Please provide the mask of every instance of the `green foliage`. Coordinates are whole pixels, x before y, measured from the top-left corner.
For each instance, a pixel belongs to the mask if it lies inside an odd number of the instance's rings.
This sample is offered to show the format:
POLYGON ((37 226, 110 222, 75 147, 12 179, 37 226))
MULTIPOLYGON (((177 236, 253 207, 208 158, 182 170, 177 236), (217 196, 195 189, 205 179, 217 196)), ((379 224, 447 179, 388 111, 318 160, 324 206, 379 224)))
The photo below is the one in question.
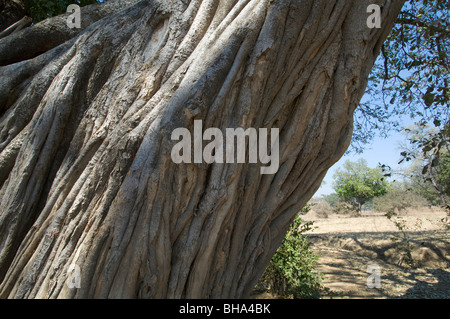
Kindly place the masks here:
POLYGON ((386 137, 390 130, 400 128, 402 114, 416 118, 418 123, 433 125, 441 131, 449 124, 450 113, 449 109, 450 93, 449 84, 450 58, 450 0, 428 0, 418 1, 408 0, 403 8, 390 35, 382 48, 381 55, 377 60, 370 76, 366 94, 360 106, 355 113, 355 132, 352 144, 353 148, 360 151, 364 145, 370 142, 377 132, 386 137))
POLYGON ((322 281, 322 275, 315 271, 316 263, 318 258, 310 249, 310 241, 302 234, 311 229, 312 222, 303 222, 301 218, 297 216, 291 226, 282 244, 272 258, 262 277, 265 284, 269 286, 269 290, 273 293, 281 296, 297 298, 319 298, 321 294, 325 290, 321 283, 322 281))
POLYGON ((447 208, 450 214, 449 193, 449 179, 448 161, 450 134, 450 90, 449 86, 450 76, 450 0, 428 0, 418 1, 408 0, 403 8, 390 35, 382 47, 381 54, 376 62, 369 79, 366 95, 354 115, 355 129, 352 142, 352 149, 360 152, 377 134, 386 137, 391 129, 400 129, 404 114, 414 119, 417 127, 425 128, 434 127, 434 131, 430 130, 418 138, 410 138, 409 141, 414 144, 413 152, 403 151, 401 155, 404 161, 421 159, 420 175, 414 175, 412 187, 434 204, 438 203, 447 208))
POLYGON ((309 202, 301 209, 300 213, 302 214, 306 214, 311 210, 312 206, 313 206, 311 202, 309 202))
POLYGON ((333 186, 340 199, 345 202, 350 203, 354 206, 357 211, 360 211, 362 205, 371 199, 385 194, 389 186, 383 175, 381 168, 369 168, 365 159, 361 159, 356 162, 352 162, 348 160, 344 163, 343 169, 338 169, 333 176, 334 180, 333 186))
POLYGON ((70 4, 76 4, 82 7, 83 6, 95 3, 104 2, 99 0, 24 0, 25 8, 27 15, 31 17, 35 23, 50 17, 65 13, 67 8, 70 4))

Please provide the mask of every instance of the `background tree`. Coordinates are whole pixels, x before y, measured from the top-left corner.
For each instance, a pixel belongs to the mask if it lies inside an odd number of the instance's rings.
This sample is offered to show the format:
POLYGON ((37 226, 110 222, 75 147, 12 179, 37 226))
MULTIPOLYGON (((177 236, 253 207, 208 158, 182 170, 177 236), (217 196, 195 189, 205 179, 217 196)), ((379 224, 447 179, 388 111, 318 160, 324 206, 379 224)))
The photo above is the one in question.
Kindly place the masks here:
POLYGON ((353 128, 353 113, 363 95, 370 71, 404 1, 375 1, 382 6, 382 28, 367 28, 367 7, 375 0, 308 0, 274 1, 269 0, 111 1, 101 4, 82 7, 82 29, 68 29, 65 15, 51 17, 0 40, 0 296, 20 298, 85 298, 89 297, 170 298, 225 298, 246 296, 252 289, 283 239, 294 217, 316 191, 327 171, 343 154, 349 145, 353 128), (280 128, 280 168, 275 175, 260 175, 260 164, 175 164, 171 159, 171 132, 180 126, 192 130, 194 120, 202 120, 204 128, 215 127, 223 130, 229 127, 280 128), (74 289, 65 284, 73 264, 81 269, 80 289, 74 289))
POLYGON ((408 144, 403 147, 402 154, 403 158, 401 162, 406 161, 411 161, 412 163, 405 173, 409 178, 411 184, 417 192, 429 199, 432 203, 440 205, 448 208, 450 195, 450 164, 449 157, 450 151, 449 147, 450 137, 449 124, 445 128, 441 130, 423 124, 410 126, 405 129, 405 134, 407 138, 408 144))
POLYGON ((31 17, 35 23, 43 20, 47 18, 62 14, 66 12, 67 8, 70 4, 76 4, 82 7, 91 4, 103 2, 98 0, 24 0, 25 8, 27 15, 31 17))
POLYGON ((384 195, 387 192, 389 185, 385 179, 381 168, 369 168, 367 165, 367 161, 363 159, 360 159, 356 162, 352 162, 348 160, 344 163, 343 167, 337 170, 333 176, 334 179, 333 186, 340 199, 353 205, 359 213, 363 204, 376 197, 384 195))

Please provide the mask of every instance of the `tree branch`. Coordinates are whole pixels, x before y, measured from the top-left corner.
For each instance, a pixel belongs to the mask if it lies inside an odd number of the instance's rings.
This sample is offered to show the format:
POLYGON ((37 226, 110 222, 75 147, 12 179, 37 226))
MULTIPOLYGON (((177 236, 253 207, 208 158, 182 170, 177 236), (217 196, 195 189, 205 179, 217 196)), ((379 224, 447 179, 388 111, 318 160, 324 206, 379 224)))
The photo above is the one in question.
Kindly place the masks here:
POLYGON ((33 58, 75 37, 85 29, 96 22, 140 1, 141 0, 128 0, 124 1, 108 1, 107 3, 90 5, 81 8, 81 29, 67 27, 67 19, 69 14, 64 14, 44 20, 31 27, 16 33, 11 34, 0 40, 0 65, 6 65, 33 58))
POLYGON ((426 28, 432 31, 440 33, 446 36, 450 36, 450 31, 446 29, 444 29, 434 25, 428 24, 423 21, 411 18, 404 18, 400 16, 401 17, 397 18, 396 23, 418 27, 426 28))
POLYGON ((17 32, 21 30, 26 27, 30 26, 32 22, 32 20, 30 17, 26 16, 20 20, 15 23, 0 33, 0 39, 17 32))

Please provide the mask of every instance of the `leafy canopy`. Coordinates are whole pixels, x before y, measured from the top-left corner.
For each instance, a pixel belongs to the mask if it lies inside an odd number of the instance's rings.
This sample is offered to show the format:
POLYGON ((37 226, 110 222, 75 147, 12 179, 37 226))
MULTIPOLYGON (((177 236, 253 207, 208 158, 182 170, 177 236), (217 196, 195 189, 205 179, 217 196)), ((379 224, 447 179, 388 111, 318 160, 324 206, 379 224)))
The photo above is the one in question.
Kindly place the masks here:
POLYGON ((25 8, 27 15, 31 17, 35 23, 50 17, 65 13, 67 8, 70 4, 76 4, 81 7, 87 5, 96 3, 103 2, 98 0, 24 0, 25 8))
POLYGON ((352 162, 348 160, 344 163, 343 167, 337 170, 333 176, 334 180, 333 186, 340 199, 353 205, 359 210, 364 203, 373 198, 383 195, 387 192, 389 185, 385 179, 381 168, 376 168, 372 169, 367 166, 367 161, 363 159, 360 159, 356 162, 352 162))
POLYGON ((365 97, 355 113, 355 132, 352 144, 353 150, 362 151, 363 147, 370 142, 377 133, 386 137, 392 129, 402 129, 401 117, 405 115, 414 119, 417 123, 433 125, 441 132, 449 123, 450 116, 449 108, 450 92, 449 88, 450 54, 450 0, 411 0, 406 2, 387 40, 384 44, 370 76, 365 97))

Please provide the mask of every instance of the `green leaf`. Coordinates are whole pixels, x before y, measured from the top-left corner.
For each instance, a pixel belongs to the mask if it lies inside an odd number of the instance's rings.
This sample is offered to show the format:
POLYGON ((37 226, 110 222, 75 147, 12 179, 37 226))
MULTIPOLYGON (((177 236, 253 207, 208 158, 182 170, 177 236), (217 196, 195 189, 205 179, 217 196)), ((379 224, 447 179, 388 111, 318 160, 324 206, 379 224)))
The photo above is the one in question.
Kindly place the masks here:
POLYGON ((430 107, 433 103, 435 98, 435 94, 431 93, 428 93, 423 96, 423 99, 427 107, 430 107))

